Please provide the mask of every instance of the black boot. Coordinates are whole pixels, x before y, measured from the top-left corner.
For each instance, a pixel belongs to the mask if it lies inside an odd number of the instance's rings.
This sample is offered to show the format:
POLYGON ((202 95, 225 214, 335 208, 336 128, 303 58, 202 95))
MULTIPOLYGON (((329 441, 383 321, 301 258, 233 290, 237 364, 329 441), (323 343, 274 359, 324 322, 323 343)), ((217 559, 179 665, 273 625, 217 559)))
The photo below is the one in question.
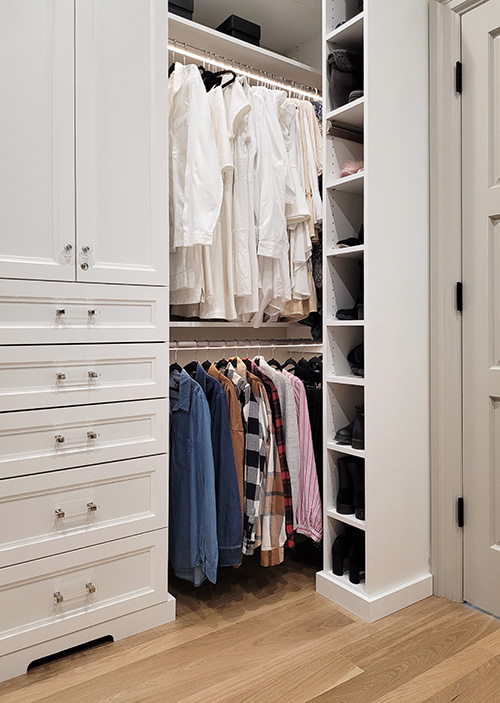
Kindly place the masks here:
POLYGON ((344 576, 344 562, 348 557, 351 547, 351 535, 346 532, 336 538, 332 546, 332 570, 335 575, 340 576, 344 576))
POLYGON ((356 406, 356 414, 355 419, 353 424, 352 437, 352 447, 355 449, 361 450, 365 448, 364 435, 364 408, 361 406, 356 406))
POLYGON ((336 509, 339 514, 353 514, 355 510, 354 501, 354 485, 351 476, 350 465, 349 467, 350 458, 346 457, 341 457, 337 460, 338 480, 338 490, 336 498, 336 509))
POLYGON ((354 421, 348 425, 340 429, 336 432, 335 439, 339 444, 346 445, 351 445, 352 443, 353 430, 354 426, 354 421))
MULTIPOLYGON (((364 465, 364 460, 354 457, 349 459, 348 464, 348 468, 353 488, 353 500, 355 517, 361 520, 365 520, 365 488, 364 465)), ((340 512, 337 505, 337 511, 340 512)))
POLYGON ((364 344, 358 345, 350 351, 347 357, 347 360, 351 367, 353 374, 357 376, 364 377, 364 344))
POLYGON ((350 546, 348 558, 349 562, 349 579, 351 583, 359 584, 361 572, 364 572, 365 568, 365 534, 362 530, 354 529, 350 546))
POLYGON ((361 268, 360 283, 359 292, 354 307, 349 309, 339 309, 336 314, 337 319, 342 320, 349 320, 364 319, 364 303, 363 305, 364 296, 363 287, 364 289, 363 272, 363 262, 359 260, 359 265, 361 268))
POLYGON ((340 49, 335 49, 328 55, 328 70, 330 101, 332 111, 348 103, 350 92, 359 87, 359 66, 360 58, 357 52, 340 49))

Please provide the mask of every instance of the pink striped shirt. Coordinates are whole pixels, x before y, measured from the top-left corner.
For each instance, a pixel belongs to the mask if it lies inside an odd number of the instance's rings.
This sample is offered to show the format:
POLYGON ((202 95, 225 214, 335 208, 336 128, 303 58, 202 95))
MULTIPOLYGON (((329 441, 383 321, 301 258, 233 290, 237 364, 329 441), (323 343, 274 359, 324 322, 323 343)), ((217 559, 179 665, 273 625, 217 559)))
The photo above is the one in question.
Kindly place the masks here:
POLYGON ((296 518, 297 522, 296 532, 307 536, 317 542, 321 541, 323 530, 322 508, 316 467, 305 387, 301 380, 285 370, 283 372, 291 383, 293 389, 297 415, 300 453, 299 496, 296 518))

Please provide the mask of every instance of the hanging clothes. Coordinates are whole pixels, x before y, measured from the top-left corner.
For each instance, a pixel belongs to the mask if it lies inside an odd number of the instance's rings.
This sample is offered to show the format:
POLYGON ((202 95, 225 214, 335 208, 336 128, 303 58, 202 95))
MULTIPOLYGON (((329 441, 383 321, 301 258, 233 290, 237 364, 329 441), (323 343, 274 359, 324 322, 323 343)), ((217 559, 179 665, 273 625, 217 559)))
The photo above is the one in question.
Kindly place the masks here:
POLYGON ((169 559, 176 575, 199 586, 206 578, 213 583, 217 582, 218 550, 216 514, 215 475, 212 450, 210 410, 201 386, 185 371, 171 370, 170 376, 170 472, 169 505, 170 509, 169 536, 169 559))

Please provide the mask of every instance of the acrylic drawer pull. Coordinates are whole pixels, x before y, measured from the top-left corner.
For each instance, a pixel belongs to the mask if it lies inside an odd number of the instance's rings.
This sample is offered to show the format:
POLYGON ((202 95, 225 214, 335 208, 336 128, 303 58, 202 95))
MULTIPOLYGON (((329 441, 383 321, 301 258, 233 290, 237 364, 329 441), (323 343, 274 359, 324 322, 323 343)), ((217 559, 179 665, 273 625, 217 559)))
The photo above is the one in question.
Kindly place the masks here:
POLYGON ((56 309, 56 316, 60 317, 65 315, 66 314, 66 310, 64 309, 56 309))
POLYGON ((58 434, 54 436, 57 443, 61 444, 65 442, 65 438, 63 435, 59 434, 58 434))
POLYGON ((88 309, 88 316, 90 317, 94 317, 99 314, 97 310, 95 309, 88 309))
MULTIPOLYGON (((91 582, 85 583, 86 594, 95 594, 97 589, 95 585, 91 582)), ((53 593, 53 597, 56 604, 64 603, 64 598, 63 594, 59 591, 53 593)), ((72 598, 73 597, 77 597, 84 594, 73 594, 72 598)), ((70 595, 66 597, 71 597, 70 595)))
POLYGON ((95 371, 88 371, 88 375, 89 379, 96 379, 99 377, 99 373, 95 371))
POLYGON ((87 438, 90 440, 96 440, 98 437, 98 433, 97 433, 93 431, 88 431, 87 434, 87 438))
MULTIPOLYGON (((91 501, 86 504, 86 507, 87 513, 92 513, 96 512, 100 508, 97 504, 92 501, 91 501)), ((55 511, 55 515, 57 519, 62 519, 66 517, 66 512, 65 510, 61 508, 57 508, 55 511)))
POLYGON ((57 382, 58 381, 66 380, 66 374, 62 372, 58 372, 56 375, 57 382))

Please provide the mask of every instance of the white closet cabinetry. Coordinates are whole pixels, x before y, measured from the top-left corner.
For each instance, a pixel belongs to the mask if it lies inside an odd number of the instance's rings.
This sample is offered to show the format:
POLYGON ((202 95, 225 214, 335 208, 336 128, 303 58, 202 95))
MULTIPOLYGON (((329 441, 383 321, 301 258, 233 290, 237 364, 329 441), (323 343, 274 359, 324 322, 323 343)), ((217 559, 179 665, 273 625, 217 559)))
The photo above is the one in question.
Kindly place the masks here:
POLYGON ((168 219, 167 0, 0 0, 0 195, 0 614, 0 681, 24 673, 31 661, 107 635, 119 639, 174 619, 175 601, 167 591, 168 527, 168 219))
POLYGON ((165 3, 158 0, 139 2, 80 0, 1 0, 0 21, 2 27, 0 89, 3 107, 0 116, 0 139, 2 155, 0 166, 0 229, 2 240, 0 268, 1 277, 92 282, 162 285, 167 283, 168 242, 165 233, 167 201, 165 186, 167 177, 165 114, 166 103, 163 37, 166 33, 165 3))

